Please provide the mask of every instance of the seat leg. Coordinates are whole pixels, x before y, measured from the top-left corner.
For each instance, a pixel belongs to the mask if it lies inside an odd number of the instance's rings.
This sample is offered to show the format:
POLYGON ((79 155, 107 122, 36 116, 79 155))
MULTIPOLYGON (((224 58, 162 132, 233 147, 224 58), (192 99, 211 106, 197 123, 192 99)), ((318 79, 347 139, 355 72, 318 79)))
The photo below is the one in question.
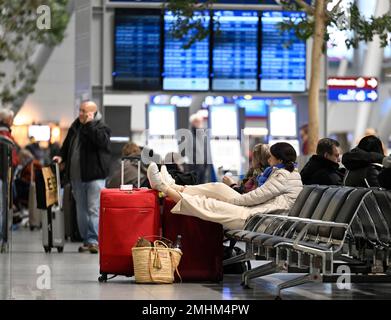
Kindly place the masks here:
POLYGON ((274 263, 276 262, 270 262, 270 263, 263 265, 247 271, 242 274, 242 285, 246 287, 249 287, 250 280, 256 278, 271 274, 278 272, 282 268, 274 263))
POLYGON ((372 273, 383 273, 384 271, 383 265, 383 261, 381 257, 379 258, 379 252, 381 256, 382 255, 382 252, 375 247, 373 250, 373 264, 371 269, 372 273))
POLYGON ((250 256, 249 258, 247 251, 236 256, 234 256, 230 258, 223 260, 223 266, 230 265, 235 263, 242 262, 250 260, 250 256))
POLYGON ((307 283, 312 282, 319 282, 323 281, 321 275, 317 272, 315 273, 310 273, 303 276, 298 277, 282 283, 277 286, 277 297, 280 297, 281 291, 281 290, 293 287, 307 283))

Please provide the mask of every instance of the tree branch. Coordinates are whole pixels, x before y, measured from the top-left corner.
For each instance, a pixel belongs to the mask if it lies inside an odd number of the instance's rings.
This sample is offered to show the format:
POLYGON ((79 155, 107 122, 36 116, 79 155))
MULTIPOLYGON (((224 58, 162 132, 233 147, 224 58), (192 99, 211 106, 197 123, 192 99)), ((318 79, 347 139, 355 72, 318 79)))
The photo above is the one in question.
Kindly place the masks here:
POLYGON ((337 4, 330 10, 330 14, 334 14, 338 9, 342 1, 343 0, 339 0, 337 4))
POLYGON ((296 3, 298 5, 308 13, 308 14, 313 16, 315 12, 314 8, 306 3, 304 0, 294 0, 296 3))

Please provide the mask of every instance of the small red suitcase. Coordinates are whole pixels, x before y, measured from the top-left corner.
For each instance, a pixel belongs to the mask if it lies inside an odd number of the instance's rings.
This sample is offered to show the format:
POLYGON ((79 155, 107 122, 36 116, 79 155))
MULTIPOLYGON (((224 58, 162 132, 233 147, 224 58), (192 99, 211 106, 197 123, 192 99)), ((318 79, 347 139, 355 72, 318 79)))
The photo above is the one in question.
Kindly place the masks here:
POLYGON ((133 267, 132 254, 131 250, 140 236, 160 236, 161 230, 160 209, 158 199, 158 192, 150 189, 134 189, 131 191, 121 191, 118 189, 103 189, 101 193, 100 204, 99 235, 100 273, 99 282, 106 281, 109 274, 117 275, 134 276, 133 267))
POLYGON ((163 236, 174 242, 175 242, 177 235, 181 235, 182 248, 183 254, 178 269, 183 281, 209 281, 218 282, 223 279, 223 229, 221 225, 216 223, 207 221, 191 216, 172 214, 171 209, 175 206, 175 202, 168 198, 165 198, 163 207, 162 226, 163 236))

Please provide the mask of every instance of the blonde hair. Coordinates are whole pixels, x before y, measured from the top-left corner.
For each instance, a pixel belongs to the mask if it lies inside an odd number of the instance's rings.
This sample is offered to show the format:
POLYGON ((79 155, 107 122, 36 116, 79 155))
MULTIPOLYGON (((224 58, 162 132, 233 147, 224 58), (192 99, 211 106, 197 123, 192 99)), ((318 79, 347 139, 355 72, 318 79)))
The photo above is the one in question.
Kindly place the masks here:
POLYGON ((136 144, 132 142, 128 142, 122 149, 122 155, 125 156, 137 155, 141 154, 141 150, 139 146, 136 144))
POLYGON ((260 143, 253 147, 253 151, 252 164, 254 169, 258 168, 262 168, 262 169, 268 166, 268 160, 271 154, 270 153, 270 148, 268 144, 264 144, 260 143))

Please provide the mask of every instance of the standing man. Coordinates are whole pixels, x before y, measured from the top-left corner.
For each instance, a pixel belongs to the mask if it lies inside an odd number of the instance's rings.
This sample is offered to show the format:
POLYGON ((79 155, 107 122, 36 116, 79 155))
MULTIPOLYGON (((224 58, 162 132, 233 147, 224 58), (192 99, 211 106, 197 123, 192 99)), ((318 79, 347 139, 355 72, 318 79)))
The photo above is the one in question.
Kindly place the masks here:
POLYGON ((60 151, 60 156, 53 157, 53 160, 60 163, 65 161, 65 169, 66 177, 70 180, 76 204, 77 214, 77 220, 80 234, 83 239, 83 246, 79 247, 79 252, 89 251, 91 253, 98 253, 98 233, 100 201, 100 191, 105 185, 105 179, 108 175, 111 155, 110 152, 110 137, 111 131, 101 120, 102 116, 98 111, 97 105, 91 101, 86 101, 81 104, 78 118, 73 123, 70 128, 60 151))
POLYGON ((198 113, 194 113, 196 114, 191 115, 189 119, 191 133, 193 138, 192 141, 193 158, 189 159, 191 164, 190 170, 194 171, 197 175, 197 183, 200 184, 207 182, 208 160, 208 154, 209 144, 207 135, 203 127, 204 117, 198 113))
POLYGON ((339 142, 335 140, 327 138, 319 140, 317 147, 316 154, 311 157, 300 173, 301 175, 303 184, 308 185, 312 184, 327 185, 342 185, 344 174, 339 168, 340 158, 339 142))

